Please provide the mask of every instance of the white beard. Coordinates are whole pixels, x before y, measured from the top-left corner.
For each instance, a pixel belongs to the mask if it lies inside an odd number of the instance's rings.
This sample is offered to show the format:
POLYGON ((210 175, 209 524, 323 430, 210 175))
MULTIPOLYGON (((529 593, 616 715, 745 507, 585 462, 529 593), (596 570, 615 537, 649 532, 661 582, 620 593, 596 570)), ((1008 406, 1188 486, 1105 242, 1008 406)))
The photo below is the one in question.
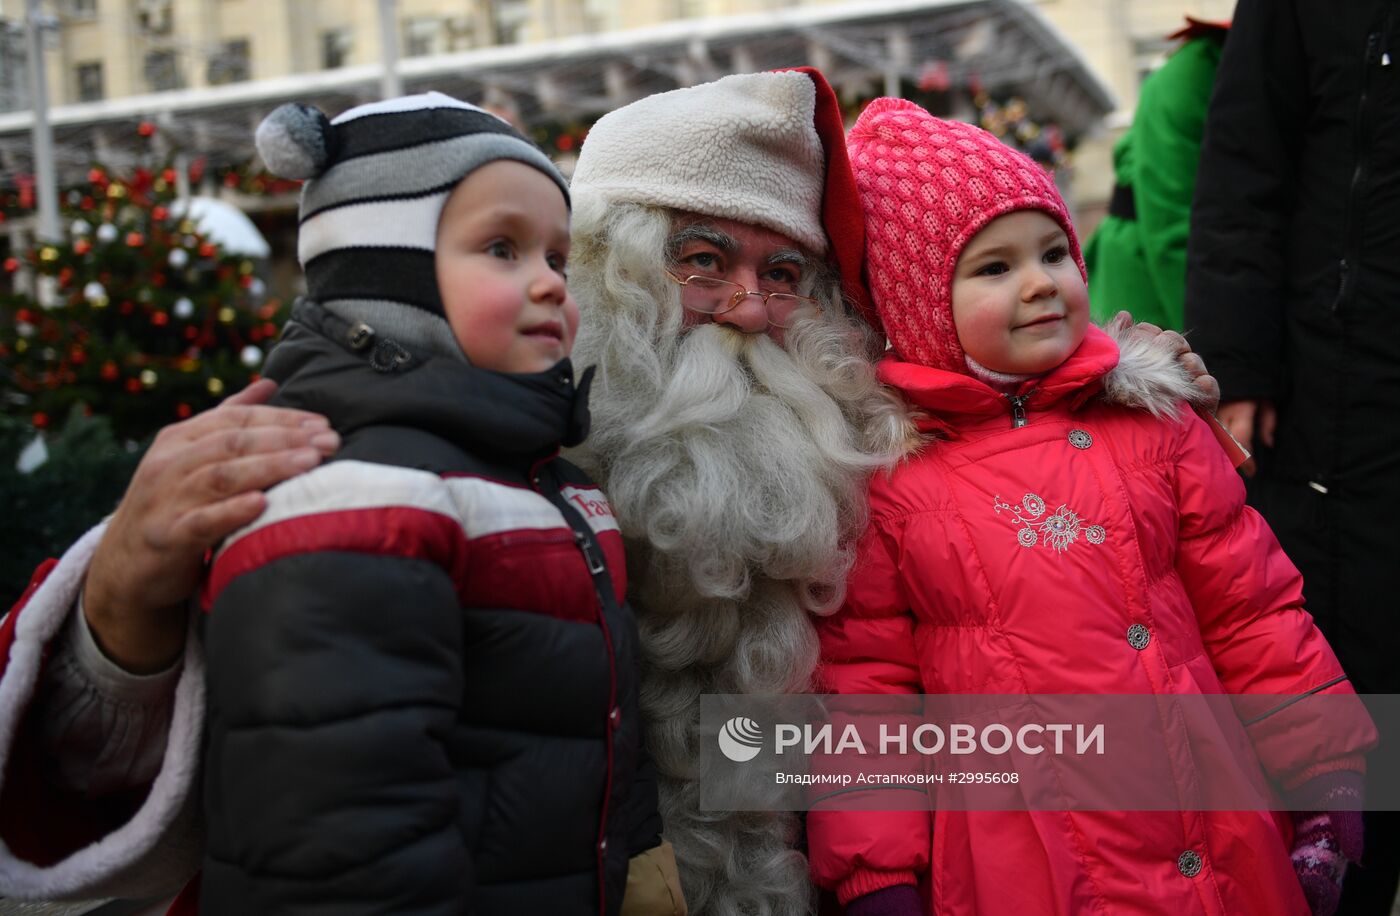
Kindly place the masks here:
POLYGON ((796 849, 798 819, 790 813, 701 812, 696 778, 698 701, 701 693, 789 693, 810 690, 819 648, 811 614, 826 615, 840 608, 854 540, 865 523, 865 482, 872 469, 888 462, 907 434, 906 416, 874 379, 867 337, 841 311, 834 283, 817 293, 825 303, 820 315, 787 332, 786 350, 769 339, 711 323, 683 332, 678 288, 660 276, 669 217, 660 211, 624 206, 599 217, 604 225, 591 235, 587 213, 574 213, 575 260, 570 283, 584 310, 574 362, 600 366, 592 395, 593 433, 580 459, 597 477, 615 509, 627 544, 630 600, 639 618, 644 661, 641 694, 648 748, 659 770, 664 835, 674 844, 691 913, 721 916, 808 913, 812 903, 806 861, 796 849))

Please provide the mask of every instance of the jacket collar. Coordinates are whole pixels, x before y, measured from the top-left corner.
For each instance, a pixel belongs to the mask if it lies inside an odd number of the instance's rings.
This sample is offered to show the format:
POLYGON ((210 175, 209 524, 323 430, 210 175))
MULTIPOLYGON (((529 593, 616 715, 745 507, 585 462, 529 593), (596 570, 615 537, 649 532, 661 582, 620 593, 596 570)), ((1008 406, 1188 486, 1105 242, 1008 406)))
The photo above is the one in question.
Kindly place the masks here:
MULTIPOLYGON (((1181 402, 1200 403, 1206 398, 1204 392, 1194 385, 1172 349, 1131 333, 1131 326, 1111 325, 1103 329, 1091 325, 1081 346, 1062 364, 1044 376, 1021 383, 1016 392, 1027 411, 1043 411, 1059 404, 1072 411, 1097 395, 1107 402, 1146 411, 1161 417, 1174 417, 1181 402)), ((876 368, 881 381, 899 390, 907 400, 926 414, 916 421, 923 432, 949 433, 964 425, 1011 414, 1010 398, 973 376, 923 366, 886 357, 876 368)))
POLYGON ((506 374, 480 369, 460 361, 409 348, 392 340, 365 338, 365 331, 312 302, 299 302, 282 337, 266 363, 266 374, 279 383, 277 403, 324 414, 343 436, 371 426, 397 426, 421 429, 471 452, 527 464, 586 438, 589 422, 587 399, 593 370, 589 368, 576 386, 571 362, 566 358, 542 373, 506 374))

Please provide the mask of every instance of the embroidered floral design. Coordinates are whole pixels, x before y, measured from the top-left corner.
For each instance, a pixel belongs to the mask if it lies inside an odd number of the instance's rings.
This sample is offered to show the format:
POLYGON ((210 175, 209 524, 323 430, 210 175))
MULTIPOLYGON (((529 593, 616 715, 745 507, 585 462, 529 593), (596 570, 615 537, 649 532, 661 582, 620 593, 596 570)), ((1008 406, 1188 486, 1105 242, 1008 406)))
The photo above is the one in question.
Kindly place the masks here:
POLYGON ((1025 494, 1019 506, 1013 506, 1006 502, 998 495, 994 497, 994 510, 999 514, 1005 511, 1011 514, 1019 525, 1017 532, 1017 541, 1022 547, 1033 548, 1043 537, 1046 544, 1059 552, 1063 552, 1082 535, 1087 542, 1095 545, 1102 544, 1106 538, 1106 530, 1100 525, 1084 525, 1079 515, 1063 503, 1053 513, 1041 520, 1048 508, 1044 499, 1034 494, 1025 494))

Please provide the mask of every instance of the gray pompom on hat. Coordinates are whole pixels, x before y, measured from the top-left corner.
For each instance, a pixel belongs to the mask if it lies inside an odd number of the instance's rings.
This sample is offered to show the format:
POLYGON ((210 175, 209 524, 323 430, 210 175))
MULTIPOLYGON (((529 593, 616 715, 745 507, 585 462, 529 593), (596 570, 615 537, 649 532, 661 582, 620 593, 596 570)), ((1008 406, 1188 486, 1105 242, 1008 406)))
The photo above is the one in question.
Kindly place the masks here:
POLYGON ((317 177, 326 167, 331 158, 330 146, 332 133, 330 120, 319 109, 300 103, 290 103, 280 106, 265 118, 256 131, 255 139, 257 150, 270 171, 283 178, 301 180, 317 177))

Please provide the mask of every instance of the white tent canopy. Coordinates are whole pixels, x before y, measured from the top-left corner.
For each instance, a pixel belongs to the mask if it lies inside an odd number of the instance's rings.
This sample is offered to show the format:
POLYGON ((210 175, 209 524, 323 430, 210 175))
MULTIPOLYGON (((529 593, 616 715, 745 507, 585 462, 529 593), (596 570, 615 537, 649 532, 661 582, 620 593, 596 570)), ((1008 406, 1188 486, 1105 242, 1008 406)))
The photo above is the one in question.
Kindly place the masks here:
POLYGON ((199 227, 199 231, 210 241, 219 245, 230 254, 257 259, 270 257, 270 245, 250 219, 234 205, 212 197, 196 196, 178 199, 170 206, 170 212, 177 217, 187 217, 199 227))

